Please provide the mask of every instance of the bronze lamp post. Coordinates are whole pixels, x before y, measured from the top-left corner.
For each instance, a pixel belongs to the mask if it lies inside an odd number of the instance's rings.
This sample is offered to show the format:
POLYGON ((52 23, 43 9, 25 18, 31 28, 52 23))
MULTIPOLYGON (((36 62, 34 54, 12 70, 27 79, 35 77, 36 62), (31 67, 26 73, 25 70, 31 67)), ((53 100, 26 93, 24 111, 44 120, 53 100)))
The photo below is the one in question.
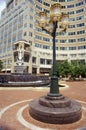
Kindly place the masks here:
POLYGON ((51 81, 50 92, 46 95, 36 99, 32 100, 29 104, 29 112, 31 116, 37 120, 48 123, 55 124, 63 124, 72 123, 79 120, 81 118, 82 112, 82 108, 81 104, 74 100, 64 96, 61 93, 60 95, 58 83, 58 78, 56 74, 56 53, 55 48, 56 50, 55 41, 56 33, 57 29, 59 26, 64 29, 61 31, 66 31, 66 28, 67 30, 69 24, 68 19, 69 18, 68 14, 62 14, 61 11, 61 5, 59 3, 55 3, 57 4, 51 5, 50 12, 51 13, 47 15, 45 12, 40 12, 39 15, 39 26, 49 34, 52 36, 53 42, 53 72, 51 77, 51 81))
POLYGON ((69 22, 68 20, 69 16, 68 14, 61 14, 61 5, 57 3, 53 5, 52 5, 50 9, 50 18, 48 18, 47 13, 43 12, 40 12, 39 15, 39 25, 42 29, 43 30, 44 30, 50 34, 52 36, 53 40, 53 70, 51 78, 51 80, 50 93, 47 95, 52 96, 58 97, 56 96, 61 96, 61 94, 59 92, 58 80, 56 72, 56 47, 55 43, 56 33, 58 27, 58 23, 60 22, 60 26, 64 29, 62 31, 66 30, 68 28, 69 22))

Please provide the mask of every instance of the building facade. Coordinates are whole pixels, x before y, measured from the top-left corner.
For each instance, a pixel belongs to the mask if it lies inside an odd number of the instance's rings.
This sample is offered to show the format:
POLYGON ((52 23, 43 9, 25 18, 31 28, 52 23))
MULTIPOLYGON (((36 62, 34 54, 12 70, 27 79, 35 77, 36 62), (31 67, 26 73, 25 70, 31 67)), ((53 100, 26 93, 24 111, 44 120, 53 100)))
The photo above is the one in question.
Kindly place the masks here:
MULTIPOLYGON (((84 64, 86 63, 86 7, 86 0, 35 0, 7 0, 6 3, 6 8, 2 11, 0 23, 0 58, 3 62, 4 67, 2 71, 5 72, 10 72, 14 73, 15 71, 14 48, 13 50, 13 48, 16 43, 19 43, 28 44, 30 48, 30 52, 29 59, 28 61, 26 56, 24 59, 24 65, 26 65, 28 69, 28 73, 43 74, 48 74, 52 66, 52 37, 44 31, 38 26, 38 21, 39 17, 38 16, 39 12, 44 11, 48 13, 49 15, 50 11, 50 8, 51 4, 58 2, 62 5, 62 13, 64 12, 69 14, 69 27, 66 33, 61 31, 59 28, 57 29, 56 44, 56 58, 58 62, 60 62, 64 60, 68 60, 70 62, 74 62, 78 60, 84 64)), ((25 49, 23 47, 25 54, 27 53, 25 49)))

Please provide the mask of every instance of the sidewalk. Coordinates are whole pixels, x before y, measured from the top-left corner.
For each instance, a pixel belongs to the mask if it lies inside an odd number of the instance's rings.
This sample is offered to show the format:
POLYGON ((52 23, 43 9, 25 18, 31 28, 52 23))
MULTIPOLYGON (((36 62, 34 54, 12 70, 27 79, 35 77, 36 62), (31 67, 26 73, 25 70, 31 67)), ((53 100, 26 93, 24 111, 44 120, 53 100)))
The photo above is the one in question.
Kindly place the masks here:
POLYGON ((63 125, 51 124, 40 122, 36 120, 31 117, 30 116, 28 110, 29 103, 32 99, 37 98, 41 96, 45 95, 49 92, 49 88, 41 88, 43 87, 37 88, 9 88, 0 88, 0 130, 79 130, 79 128, 84 127, 86 127, 86 81, 80 81, 78 82, 64 82, 65 85, 66 83, 69 87, 64 88, 60 88, 60 93, 67 97, 72 98, 79 101, 82 105, 83 109, 83 115, 81 120, 75 123, 63 125))

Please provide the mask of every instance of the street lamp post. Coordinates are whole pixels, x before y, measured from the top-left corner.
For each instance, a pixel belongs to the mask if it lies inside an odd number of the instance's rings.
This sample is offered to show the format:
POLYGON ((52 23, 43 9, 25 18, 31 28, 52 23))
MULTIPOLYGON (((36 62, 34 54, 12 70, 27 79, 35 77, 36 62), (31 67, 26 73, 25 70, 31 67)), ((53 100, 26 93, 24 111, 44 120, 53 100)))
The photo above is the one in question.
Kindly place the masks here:
POLYGON ((56 33, 58 26, 59 21, 60 23, 63 28, 63 30, 66 30, 68 26, 68 16, 69 18, 68 14, 61 14, 61 5, 59 3, 55 3, 57 4, 52 5, 50 9, 51 13, 50 11, 50 16, 49 20, 48 17, 46 13, 44 12, 40 12, 39 15, 39 25, 42 29, 43 30, 44 30, 50 34, 52 36, 53 40, 53 70, 51 78, 51 80, 50 93, 48 93, 48 96, 57 97, 62 95, 59 93, 58 78, 56 72, 56 47, 55 43, 56 33))
POLYGON ((51 78, 50 94, 49 92, 48 96, 61 96, 61 94, 59 92, 58 80, 56 72, 56 50, 55 52, 56 48, 55 42, 56 32, 57 26, 57 22, 53 22, 53 30, 52 34, 53 40, 53 70, 51 78))
POLYGON ((58 28, 60 22, 60 25, 63 29, 63 31, 66 31, 67 28, 69 23, 68 20, 69 17, 68 14, 61 14, 61 5, 59 3, 55 3, 57 4, 51 5, 50 12, 50 20, 47 20, 48 18, 46 13, 44 12, 40 12, 39 15, 39 26, 49 34, 52 36, 53 42, 53 70, 51 78, 51 81, 50 92, 46 95, 31 101, 29 104, 29 112, 31 116, 37 120, 48 123, 55 124, 63 124, 72 123, 77 121, 81 118, 82 112, 82 107, 80 103, 76 102, 76 101, 64 96, 60 94, 59 89, 58 82, 58 78, 56 72, 56 53, 55 48, 56 50, 55 41, 57 28, 58 28))

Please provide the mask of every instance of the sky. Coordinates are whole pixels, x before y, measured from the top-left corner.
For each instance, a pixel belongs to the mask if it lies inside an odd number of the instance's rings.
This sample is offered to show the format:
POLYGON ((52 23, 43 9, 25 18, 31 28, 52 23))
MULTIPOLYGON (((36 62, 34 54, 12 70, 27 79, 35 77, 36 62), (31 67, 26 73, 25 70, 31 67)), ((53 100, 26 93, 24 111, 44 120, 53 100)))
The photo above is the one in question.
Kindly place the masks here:
POLYGON ((0 17, 1 15, 1 11, 5 8, 6 0, 0 0, 0 17))

